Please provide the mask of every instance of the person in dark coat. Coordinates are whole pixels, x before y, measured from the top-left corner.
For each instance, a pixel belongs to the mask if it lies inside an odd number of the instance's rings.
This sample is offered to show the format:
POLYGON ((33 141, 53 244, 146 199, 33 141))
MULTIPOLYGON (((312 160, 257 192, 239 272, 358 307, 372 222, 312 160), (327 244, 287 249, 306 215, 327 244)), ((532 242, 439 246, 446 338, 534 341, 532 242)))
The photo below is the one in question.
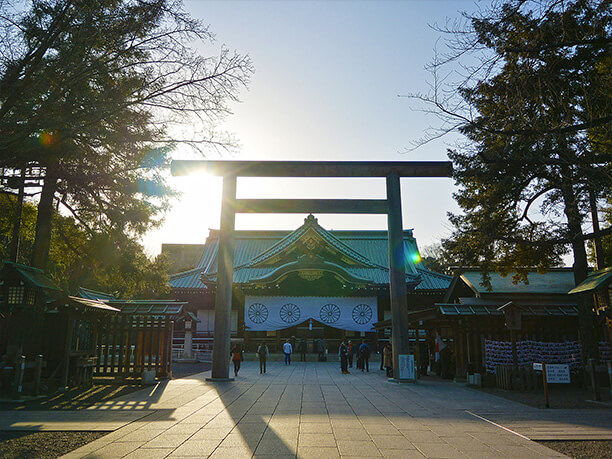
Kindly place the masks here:
POLYGON ((386 343, 382 342, 381 342, 379 346, 380 364, 380 370, 383 370, 384 368, 384 350, 386 346, 386 343))
POLYGON ((299 343, 297 349, 300 354, 301 360, 302 361, 306 361, 307 345, 307 343, 305 339, 302 339, 299 343))
POLYGON ((237 376, 241 366, 241 363, 244 359, 242 347, 240 344, 236 344, 232 350, 232 361, 234 366, 235 376, 237 376))
POLYGON ((348 370, 348 360, 349 350, 348 346, 344 340, 343 340, 340 346, 339 351, 340 360, 341 366, 341 370, 342 374, 350 374, 348 370))
POLYGON ((358 350, 361 366, 361 371, 365 371, 369 372, 369 367, 370 349, 369 345, 364 341, 366 340, 362 340, 358 350))
POLYGON ((327 360, 326 359, 325 351, 326 349, 326 344, 324 340, 320 338, 317 342, 318 361, 322 362, 327 360))
POLYGON ((355 347, 353 345, 351 340, 348 340, 348 367, 351 368, 353 367, 353 356, 355 355, 356 351, 355 347))
POLYGON ((266 373, 266 365, 267 359, 269 355, 269 351, 267 346, 265 343, 261 343, 257 350, 257 354, 259 359, 260 365, 260 374, 265 373, 266 373))
POLYGON ((386 370, 386 376, 389 377, 393 377, 393 360, 392 347, 390 343, 388 343, 385 347, 383 351, 383 356, 384 366, 386 370))

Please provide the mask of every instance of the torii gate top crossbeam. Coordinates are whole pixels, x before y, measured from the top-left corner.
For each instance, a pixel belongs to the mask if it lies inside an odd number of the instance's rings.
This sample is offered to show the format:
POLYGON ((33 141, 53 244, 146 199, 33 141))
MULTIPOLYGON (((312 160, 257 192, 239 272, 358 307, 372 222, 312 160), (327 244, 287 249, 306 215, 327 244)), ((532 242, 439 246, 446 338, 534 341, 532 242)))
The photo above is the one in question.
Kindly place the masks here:
POLYGON ((447 161, 414 161, 396 162, 374 161, 243 161, 174 160, 171 165, 171 171, 173 176, 182 176, 193 172, 202 171, 210 174, 222 176, 281 177, 385 177, 396 174, 400 177, 452 177, 452 163, 447 161))

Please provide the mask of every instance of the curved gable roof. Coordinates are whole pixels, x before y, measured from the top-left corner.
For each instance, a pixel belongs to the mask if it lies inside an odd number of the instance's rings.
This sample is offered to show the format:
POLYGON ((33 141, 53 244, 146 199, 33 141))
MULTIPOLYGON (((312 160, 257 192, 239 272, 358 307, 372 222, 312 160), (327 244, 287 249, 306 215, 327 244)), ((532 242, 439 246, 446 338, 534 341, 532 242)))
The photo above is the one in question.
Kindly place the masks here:
MULTIPOLYGON (((302 226, 293 231, 236 231, 234 254, 234 283, 243 284, 252 280, 264 278, 279 266, 284 252, 290 250, 291 246, 304 237, 308 237, 310 231, 340 254, 351 260, 353 265, 342 267, 355 278, 367 280, 375 284, 389 284, 387 232, 383 230, 349 231, 329 231, 321 227, 313 216, 308 216, 302 226), (270 261, 275 259, 275 265, 270 261)), ((170 276, 170 286, 176 289, 197 290, 208 289, 201 277, 206 277, 207 282, 215 283, 216 279, 218 250, 218 230, 211 230, 198 265, 195 269, 176 274, 170 276)), ((432 272, 413 263, 409 254, 419 251, 411 230, 405 230, 404 235, 404 245, 407 256, 406 265, 407 282, 414 284, 419 282, 415 290, 446 290, 452 281, 452 277, 432 272)), ((286 264, 295 261, 295 257, 287 257, 286 264)))
POLYGON ((303 225, 296 230, 286 236, 264 252, 254 258, 243 266, 237 266, 237 268, 246 267, 254 267, 263 265, 272 260, 281 256, 302 239, 306 238, 310 233, 324 241, 340 253, 356 263, 369 267, 387 269, 383 266, 378 265, 362 255, 351 247, 345 244, 328 231, 323 228, 318 224, 318 220, 311 214, 305 220, 303 225))

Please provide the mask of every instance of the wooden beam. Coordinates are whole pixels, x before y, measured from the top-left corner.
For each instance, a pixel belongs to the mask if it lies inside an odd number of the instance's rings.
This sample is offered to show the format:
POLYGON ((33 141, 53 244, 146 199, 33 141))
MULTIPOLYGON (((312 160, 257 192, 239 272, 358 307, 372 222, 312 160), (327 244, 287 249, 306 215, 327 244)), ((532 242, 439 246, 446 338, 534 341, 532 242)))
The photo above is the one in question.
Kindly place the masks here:
POLYGON ((181 176, 200 171, 213 175, 223 176, 290 177, 385 177, 394 174, 400 177, 452 177, 452 163, 447 161, 414 161, 396 162, 374 161, 274 161, 238 161, 176 160, 171 162, 171 171, 173 176, 181 176))
POLYGON ((236 213, 322 213, 345 214, 386 214, 388 209, 387 200, 364 200, 342 199, 237 199, 235 202, 235 209, 236 213))

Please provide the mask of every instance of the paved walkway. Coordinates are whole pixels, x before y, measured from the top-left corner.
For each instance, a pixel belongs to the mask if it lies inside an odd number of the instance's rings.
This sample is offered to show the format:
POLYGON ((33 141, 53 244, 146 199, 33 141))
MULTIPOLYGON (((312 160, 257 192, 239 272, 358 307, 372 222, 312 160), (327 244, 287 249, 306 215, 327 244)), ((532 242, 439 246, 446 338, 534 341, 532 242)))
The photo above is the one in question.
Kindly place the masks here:
POLYGON ((277 362, 269 363, 268 374, 260 375, 255 362, 247 362, 235 383, 209 384, 204 381, 206 373, 166 383, 113 400, 87 411, 144 414, 141 418, 65 456, 95 458, 118 457, 137 458, 185 457, 238 458, 257 457, 280 458, 291 457, 324 459, 338 457, 467 458, 497 457, 510 458, 559 457, 563 456, 526 438, 534 425, 548 431, 564 431, 566 426, 602 431, 612 438, 612 410, 580 410, 577 417, 565 412, 559 420, 548 413, 455 384, 429 381, 413 385, 388 383, 379 370, 341 375, 337 363, 296 363, 289 367, 277 362), (502 425, 510 420, 517 431, 502 425))

